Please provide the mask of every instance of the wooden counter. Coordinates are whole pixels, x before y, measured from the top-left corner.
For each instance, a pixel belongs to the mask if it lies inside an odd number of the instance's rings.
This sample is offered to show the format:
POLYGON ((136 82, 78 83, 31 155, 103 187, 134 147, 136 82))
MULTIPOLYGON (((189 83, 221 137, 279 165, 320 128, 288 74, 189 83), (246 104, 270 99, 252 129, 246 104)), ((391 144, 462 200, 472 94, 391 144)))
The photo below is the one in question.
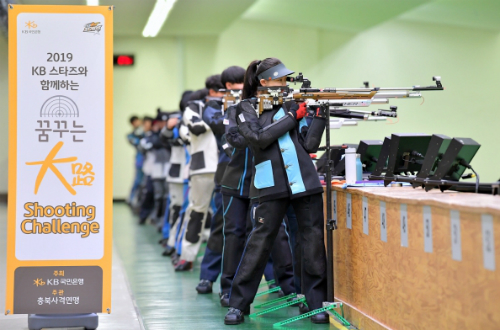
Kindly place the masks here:
POLYGON ((421 189, 383 187, 342 189, 334 186, 331 196, 336 205, 333 213, 338 221, 338 230, 334 231, 334 250, 335 298, 345 303, 346 318, 360 329, 500 329, 500 196, 495 196, 433 191, 427 193, 421 189))

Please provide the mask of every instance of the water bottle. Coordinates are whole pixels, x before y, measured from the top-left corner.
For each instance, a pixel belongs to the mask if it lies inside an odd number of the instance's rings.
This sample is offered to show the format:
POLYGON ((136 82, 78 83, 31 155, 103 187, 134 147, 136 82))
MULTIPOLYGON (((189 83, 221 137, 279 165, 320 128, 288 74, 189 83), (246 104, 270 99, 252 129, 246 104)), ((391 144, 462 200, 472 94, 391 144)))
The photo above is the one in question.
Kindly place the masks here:
POLYGON ((349 184, 355 184, 357 179, 356 160, 356 149, 354 148, 348 148, 345 152, 345 165, 346 183, 349 184))
POLYGON ((358 181, 362 181, 363 179, 363 168, 362 163, 360 158, 360 154, 356 154, 356 180, 358 181))

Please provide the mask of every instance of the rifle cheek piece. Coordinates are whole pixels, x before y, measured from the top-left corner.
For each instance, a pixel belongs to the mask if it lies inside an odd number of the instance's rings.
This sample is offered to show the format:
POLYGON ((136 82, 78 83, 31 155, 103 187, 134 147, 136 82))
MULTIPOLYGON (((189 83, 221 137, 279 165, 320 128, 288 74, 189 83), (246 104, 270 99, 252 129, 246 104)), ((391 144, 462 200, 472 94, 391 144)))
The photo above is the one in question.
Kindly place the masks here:
POLYGON ((258 75, 258 79, 271 80, 280 78, 294 73, 295 72, 288 69, 287 69, 283 63, 281 63, 263 72, 258 75))

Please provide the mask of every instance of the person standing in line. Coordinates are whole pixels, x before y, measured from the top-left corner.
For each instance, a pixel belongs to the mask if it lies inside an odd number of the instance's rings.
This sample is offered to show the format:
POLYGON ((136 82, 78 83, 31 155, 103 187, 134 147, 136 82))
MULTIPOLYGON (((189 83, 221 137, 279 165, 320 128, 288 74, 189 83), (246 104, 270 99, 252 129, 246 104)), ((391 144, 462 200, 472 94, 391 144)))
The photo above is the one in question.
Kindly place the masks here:
MULTIPOLYGON (((235 116, 236 106, 231 106, 226 112, 226 138, 225 151, 231 154, 231 160, 224 174, 222 182, 222 191, 224 203, 224 244, 222 270, 220 289, 220 303, 222 307, 229 307, 229 295, 235 274, 239 266, 244 249, 246 240, 255 225, 254 213, 253 211, 258 203, 258 193, 253 183, 254 168, 252 151, 244 137, 239 134, 235 116)), ((271 255, 273 260, 269 259, 264 272, 267 282, 272 278, 276 280, 275 286, 279 285, 283 289, 279 292, 280 296, 296 293, 293 283, 294 279, 293 272, 292 256, 285 223, 284 220, 272 248, 271 255)), ((244 312, 249 315, 249 307, 244 312)))
POLYGON ((168 113, 163 112, 158 108, 156 117, 153 122, 152 129, 140 142, 140 146, 146 154, 147 176, 145 199, 142 204, 139 216, 140 220, 139 223, 144 224, 149 216, 154 225, 158 226, 163 218, 165 206, 166 197, 168 193, 168 188, 166 184, 165 176, 166 170, 169 166, 170 148, 165 146, 160 139, 160 131, 165 125, 168 119, 168 113))
MULTIPOLYGON (((212 293, 212 286, 221 272, 221 268, 223 247, 223 210, 221 190, 221 181, 230 159, 228 155, 224 152, 223 143, 223 136, 225 132, 224 121, 224 115, 222 110, 223 104, 222 100, 212 100, 207 103, 204 109, 202 118, 211 129, 216 139, 219 155, 216 173, 214 179, 215 186, 214 195, 215 212, 211 220, 211 230, 204 256, 201 264, 200 281, 196 288, 198 294, 205 294, 212 293)), ((242 90, 245 71, 242 67, 236 66, 230 66, 221 73, 221 82, 226 90, 242 90)))
POLYGON ((188 181, 185 177, 187 162, 189 156, 187 152, 185 143, 180 136, 180 130, 187 130, 187 127, 181 125, 182 113, 187 104, 187 101, 192 92, 187 90, 183 95, 179 105, 180 113, 170 115, 169 119, 161 134, 161 138, 164 142, 169 144, 171 148, 170 168, 167 177, 167 181, 169 185, 169 194, 170 198, 169 211, 164 214, 169 217, 165 221, 163 232, 163 238, 165 249, 162 254, 164 256, 170 256, 176 251, 175 246, 181 227, 181 213, 184 202, 184 193, 187 188, 188 181))
MULTIPOLYGON (((255 211, 255 226, 248 240, 232 285, 229 302, 230 307, 224 319, 224 324, 235 325, 244 322, 243 311, 247 309, 253 301, 273 244, 289 205, 293 206, 298 222, 303 262, 302 291, 311 310, 321 308, 326 298, 326 256, 324 242, 324 229, 322 188, 309 154, 317 151, 325 126, 325 119, 318 111, 307 130, 298 131, 301 125, 307 125, 306 119, 302 120, 306 113, 307 105, 289 101, 263 112, 259 117, 256 113, 258 87, 270 88, 286 86, 286 76, 293 73, 277 58, 267 58, 261 61, 253 61, 247 69, 243 91, 243 100, 236 106, 236 118, 239 130, 252 148, 255 166, 254 185, 258 192, 259 204, 255 211)), ((312 323, 329 323, 329 318, 325 312, 311 316, 312 323)))
POLYGON ((138 150, 138 146, 144 134, 142 126, 142 122, 140 118, 134 115, 135 116, 131 116, 129 120, 133 130, 127 135, 127 139, 134 148, 136 152, 135 156, 134 167, 135 168, 134 179, 129 197, 126 202, 133 208, 137 203, 137 192, 139 189, 142 181, 143 175, 142 168, 144 157, 144 155, 138 150))
MULTIPOLYGON (((212 194, 214 187, 214 176, 216 171, 218 160, 218 154, 217 143, 210 127, 202 119, 203 110, 205 103, 198 101, 193 101, 188 103, 183 115, 183 123, 188 127, 191 141, 190 185, 189 204, 188 208, 186 212, 183 227, 182 251, 180 260, 175 267, 175 271, 186 271, 191 270, 201 243, 201 237, 205 224, 210 205, 212 194)), ((219 75, 213 75, 206 79, 205 85, 209 95, 205 99, 206 103, 216 99, 220 99, 224 94, 218 90, 223 88, 219 75)))

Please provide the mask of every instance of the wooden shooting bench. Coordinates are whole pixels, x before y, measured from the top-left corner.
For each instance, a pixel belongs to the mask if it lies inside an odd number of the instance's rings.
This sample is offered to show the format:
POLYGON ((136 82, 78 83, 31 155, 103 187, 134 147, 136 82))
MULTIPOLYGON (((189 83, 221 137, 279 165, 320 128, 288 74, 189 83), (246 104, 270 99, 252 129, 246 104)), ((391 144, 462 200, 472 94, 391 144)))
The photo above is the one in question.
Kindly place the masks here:
POLYGON ((359 329, 500 329, 500 196, 482 195, 433 190, 429 192, 409 187, 372 187, 343 189, 337 186, 332 186, 333 213, 337 220, 338 229, 334 231, 334 299, 344 303, 345 318, 359 329), (347 228, 350 221, 351 229, 347 228))

